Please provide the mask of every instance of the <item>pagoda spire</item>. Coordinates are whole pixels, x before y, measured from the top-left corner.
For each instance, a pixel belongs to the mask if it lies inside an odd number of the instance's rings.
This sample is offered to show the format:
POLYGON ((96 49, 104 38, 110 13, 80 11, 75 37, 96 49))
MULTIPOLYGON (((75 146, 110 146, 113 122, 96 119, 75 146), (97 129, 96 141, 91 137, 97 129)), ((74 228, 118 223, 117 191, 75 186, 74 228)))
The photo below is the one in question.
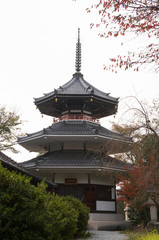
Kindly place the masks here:
POLYGON ((75 65, 75 69, 77 73, 80 73, 81 67, 81 50, 80 35, 80 28, 78 28, 78 42, 76 44, 76 58, 75 65))

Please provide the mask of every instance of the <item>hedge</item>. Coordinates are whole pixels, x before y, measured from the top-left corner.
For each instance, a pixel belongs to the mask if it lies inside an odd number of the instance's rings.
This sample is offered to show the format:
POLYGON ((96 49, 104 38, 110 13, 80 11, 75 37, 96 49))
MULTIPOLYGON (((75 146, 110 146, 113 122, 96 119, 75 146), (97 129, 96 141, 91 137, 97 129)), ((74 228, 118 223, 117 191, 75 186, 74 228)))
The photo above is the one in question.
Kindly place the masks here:
POLYGON ((43 182, 36 187, 30 184, 30 180, 27 176, 23 176, 10 171, 4 168, 0 165, 0 235, 3 240, 69 240, 79 236, 83 231, 83 234, 86 229, 88 218, 83 215, 84 223, 82 227, 81 220, 82 212, 84 213, 86 210, 88 216, 88 208, 87 211, 85 207, 86 206, 82 207, 79 202, 74 199, 73 201, 67 200, 63 197, 46 192, 47 185, 43 182), (79 206, 76 208, 77 204, 79 206))
POLYGON ((66 196, 65 199, 65 201, 67 201, 71 203, 72 203, 74 209, 78 212, 78 216, 77 227, 78 228, 75 234, 75 236, 82 237, 85 235, 86 229, 88 222, 89 218, 89 214, 90 210, 86 205, 82 204, 80 200, 71 196, 66 196))

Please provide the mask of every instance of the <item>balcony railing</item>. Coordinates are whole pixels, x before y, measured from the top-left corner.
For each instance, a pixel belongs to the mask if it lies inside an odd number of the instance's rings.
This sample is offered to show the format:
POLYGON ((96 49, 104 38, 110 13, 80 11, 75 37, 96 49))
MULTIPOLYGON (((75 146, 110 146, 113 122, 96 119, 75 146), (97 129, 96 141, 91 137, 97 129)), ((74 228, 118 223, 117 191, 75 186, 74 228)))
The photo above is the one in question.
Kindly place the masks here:
POLYGON ((83 114, 67 114, 65 115, 60 116, 62 117, 57 118, 53 118, 53 123, 60 122, 58 121, 73 120, 80 120, 89 121, 97 123, 99 123, 99 119, 94 118, 94 117, 83 114))

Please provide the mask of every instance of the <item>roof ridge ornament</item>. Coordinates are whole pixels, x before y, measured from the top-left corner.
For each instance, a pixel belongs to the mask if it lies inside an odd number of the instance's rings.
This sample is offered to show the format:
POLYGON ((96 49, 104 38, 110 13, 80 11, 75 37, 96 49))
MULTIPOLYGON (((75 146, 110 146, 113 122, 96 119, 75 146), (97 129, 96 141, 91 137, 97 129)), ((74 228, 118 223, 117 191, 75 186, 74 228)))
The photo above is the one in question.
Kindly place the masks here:
POLYGON ((80 28, 78 28, 78 42, 76 44, 76 58, 75 65, 75 69, 77 73, 80 73, 81 67, 81 50, 80 35, 80 28))

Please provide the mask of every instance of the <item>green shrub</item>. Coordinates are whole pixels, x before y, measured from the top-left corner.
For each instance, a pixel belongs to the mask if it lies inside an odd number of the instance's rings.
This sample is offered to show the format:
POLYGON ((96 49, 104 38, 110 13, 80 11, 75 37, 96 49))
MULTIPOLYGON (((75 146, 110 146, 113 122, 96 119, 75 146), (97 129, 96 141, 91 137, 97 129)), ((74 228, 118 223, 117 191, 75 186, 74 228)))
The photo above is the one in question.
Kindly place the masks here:
POLYGON ((151 231, 153 232, 145 233, 136 233, 138 234, 131 232, 128 234, 126 235, 130 238, 127 239, 132 240, 159 240, 159 233, 156 232, 158 231, 151 231))
POLYGON ((49 194, 50 200, 46 203, 48 212, 52 213, 51 214, 51 219, 56 219, 56 223, 54 220, 54 225, 52 231, 54 228, 54 232, 57 233, 58 231, 58 235, 56 236, 60 235, 61 239, 64 240, 71 240, 77 231, 78 227, 77 228, 78 220, 78 212, 75 210, 70 202, 65 201, 65 197, 59 197, 61 196, 49 194))
POLYGON ((75 234, 75 237, 81 237, 85 235, 88 223, 89 217, 89 215, 90 209, 85 205, 78 199, 71 196, 66 196, 65 199, 66 201, 71 203, 73 207, 78 213, 78 218, 77 227, 78 229, 75 234))
POLYGON ((154 232, 147 233, 146 235, 144 234, 137 238, 137 240, 159 240, 159 234, 157 232, 153 231, 154 232))
POLYGON ((46 185, 43 181, 38 187, 36 187, 30 184, 30 178, 9 171, 0 165, 0 235, 1 239, 6 240, 68 240, 72 239, 75 234, 77 230, 78 213, 72 206, 72 204, 67 201, 64 201, 63 197, 56 196, 46 192, 46 185))
POLYGON ((136 206, 137 207, 130 206, 128 212, 128 216, 132 224, 135 226, 142 224, 145 226, 147 225, 147 224, 150 220, 150 213, 149 213, 150 211, 148 206, 144 206, 140 205, 138 207, 136 206))

